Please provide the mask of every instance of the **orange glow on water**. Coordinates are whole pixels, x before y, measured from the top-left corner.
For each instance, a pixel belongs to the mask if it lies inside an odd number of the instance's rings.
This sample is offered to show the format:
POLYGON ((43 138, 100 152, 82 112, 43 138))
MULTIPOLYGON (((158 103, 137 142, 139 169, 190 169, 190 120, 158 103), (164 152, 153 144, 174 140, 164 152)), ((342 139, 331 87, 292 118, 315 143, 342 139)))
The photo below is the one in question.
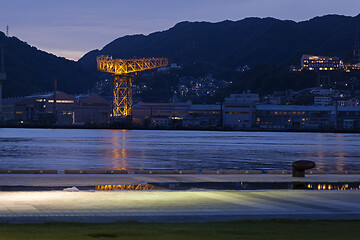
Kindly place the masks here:
MULTIPOLYGON (((358 190, 360 189, 360 185, 355 187, 349 187, 349 184, 341 184, 337 185, 327 184, 329 185, 323 184, 317 184, 317 187, 314 188, 320 190, 358 190)), ((314 189, 312 185, 310 184, 308 184, 307 187, 309 189, 314 189)))

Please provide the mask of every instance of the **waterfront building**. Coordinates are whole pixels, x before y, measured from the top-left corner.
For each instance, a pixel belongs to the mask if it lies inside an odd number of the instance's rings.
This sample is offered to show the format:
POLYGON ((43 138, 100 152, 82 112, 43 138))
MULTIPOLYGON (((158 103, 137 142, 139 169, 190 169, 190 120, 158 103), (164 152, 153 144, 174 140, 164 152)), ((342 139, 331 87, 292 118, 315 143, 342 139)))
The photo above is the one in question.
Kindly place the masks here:
POLYGON ((188 113, 189 106, 191 105, 191 101, 184 103, 147 103, 139 102, 133 106, 132 118, 132 122, 135 127, 149 127, 172 128, 170 127, 181 125, 182 120, 188 113))
POLYGON ((186 128, 192 128, 211 129, 215 129, 219 127, 221 127, 222 123, 221 124, 222 118, 221 105, 219 104, 205 105, 207 104, 194 104, 189 106, 189 108, 187 116, 183 118, 182 126, 186 128))
POLYGON ((256 105, 256 126, 263 129, 330 129, 334 128, 341 129, 360 129, 360 106, 311 106, 289 105, 256 105))
POLYGON ((189 101, 184 103, 146 103, 140 102, 134 105, 132 122, 135 127, 169 128, 204 128, 202 129, 211 128, 215 128, 221 126, 221 105, 193 104, 189 101))
POLYGON ((110 124, 110 116, 112 112, 111 103, 107 100, 97 94, 91 95, 82 95, 76 96, 77 104, 74 109, 74 125, 103 125, 110 124))
POLYGON ((2 107, 2 116, 4 119, 5 120, 9 120, 7 121, 14 120, 15 118, 15 113, 14 109, 16 101, 17 102, 21 100, 18 98, 7 98, 2 101, 3 106, 2 107))
POLYGON ((76 105, 76 98, 64 92, 57 92, 55 98, 53 93, 31 95, 30 98, 34 99, 38 102, 42 104, 42 108, 40 112, 38 112, 39 117, 41 123, 52 123, 51 116, 55 116, 54 122, 60 125, 72 125, 74 122, 74 109, 76 105), (56 99, 56 102, 53 100, 56 99))
POLYGON ((241 94, 231 94, 230 97, 225 98, 224 105, 224 109, 223 118, 224 128, 235 129, 244 129, 254 127, 255 123, 256 106, 260 100, 258 94, 246 93, 241 94))
POLYGON ((311 71, 316 70, 325 71, 340 70, 343 64, 342 63, 338 57, 317 56, 311 55, 303 55, 301 58, 301 68, 304 70, 309 70, 311 71))
POLYGON ((71 125, 75 124, 79 125, 90 124, 105 124, 109 123, 111 110, 111 106, 108 101, 96 94, 89 96, 88 95, 78 99, 75 97, 63 92, 56 92, 56 105, 54 102, 54 93, 35 94, 30 96, 18 98, 12 98, 4 99, 4 118, 8 123, 17 124, 40 124, 47 125, 55 123, 59 125, 71 125))
POLYGON ((31 124, 35 123, 40 124, 52 124, 55 120, 53 109, 50 110, 49 101, 54 101, 50 99, 51 93, 47 94, 39 94, 26 97, 10 98, 4 100, 4 114, 5 120, 12 122, 10 123, 31 124))
POLYGON ((34 121, 38 120, 37 116, 34 112, 40 112, 42 108, 42 104, 36 101, 35 99, 31 98, 17 97, 19 98, 10 98, 4 99, 3 104, 3 116, 5 120, 10 121, 12 122, 10 123, 30 123, 34 121))

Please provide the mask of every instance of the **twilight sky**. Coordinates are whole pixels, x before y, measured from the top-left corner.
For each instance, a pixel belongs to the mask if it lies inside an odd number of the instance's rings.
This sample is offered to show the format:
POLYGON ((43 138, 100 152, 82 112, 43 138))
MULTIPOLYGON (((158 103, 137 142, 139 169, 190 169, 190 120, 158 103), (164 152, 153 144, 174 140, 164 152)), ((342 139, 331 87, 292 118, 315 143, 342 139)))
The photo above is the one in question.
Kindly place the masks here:
POLYGON ((132 34, 148 34, 152 32, 166 30, 181 21, 206 21, 215 22, 225 20, 240 20, 246 17, 272 17, 300 21, 307 20, 313 17, 329 14, 336 14, 354 16, 360 13, 360 0, 175 0, 67 0, 0 0, 0 31, 6 32, 6 26, 9 25, 9 34, 27 42, 31 45, 59 56, 77 60, 85 53, 94 49, 100 49, 109 42, 121 36, 132 34))

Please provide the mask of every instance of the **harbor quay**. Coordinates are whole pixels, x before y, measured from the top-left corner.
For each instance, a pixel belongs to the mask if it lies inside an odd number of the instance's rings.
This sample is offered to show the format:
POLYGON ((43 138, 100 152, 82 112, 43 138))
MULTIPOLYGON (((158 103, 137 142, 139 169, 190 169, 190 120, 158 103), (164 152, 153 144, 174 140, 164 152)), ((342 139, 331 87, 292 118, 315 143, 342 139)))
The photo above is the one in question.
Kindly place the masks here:
POLYGON ((359 186, 352 188, 335 188, 334 186, 353 186, 360 182, 360 174, 318 174, 308 175, 304 178, 295 178, 288 174, 0 174, 0 221, 13 223, 44 222, 54 221, 105 222, 119 221, 164 222, 223 221, 247 219, 255 220, 280 218, 293 219, 360 219, 360 195, 359 186), (183 183, 205 184, 203 188, 174 189, 164 188, 157 188, 149 190, 130 188, 126 190, 101 189, 100 186, 118 186, 122 185, 131 186, 150 184, 154 186, 166 186, 161 183, 178 184, 183 183), (263 188, 261 186, 276 186, 280 183, 292 183, 302 182, 306 185, 322 186, 320 190, 279 189, 263 188), (257 189, 245 190, 227 189, 223 187, 230 183, 246 183, 261 187, 257 189), (29 189, 16 190, 19 186, 29 189), (327 186, 333 186, 330 191, 327 186), (209 189, 205 183, 209 184, 209 189), (220 186, 217 190, 215 186, 220 186))
POLYGON ((344 171, 340 174, 307 174, 305 178, 295 178, 291 176, 291 171, 287 171, 273 171, 274 174, 269 173, 265 174, 251 174, 251 170, 249 174, 0 174, 0 186, 14 186, 18 185, 31 186, 70 186, 85 185, 89 186, 123 184, 134 184, 154 182, 266 182, 270 183, 287 182, 326 182, 360 182, 360 173, 355 172, 352 174, 348 174, 344 171))

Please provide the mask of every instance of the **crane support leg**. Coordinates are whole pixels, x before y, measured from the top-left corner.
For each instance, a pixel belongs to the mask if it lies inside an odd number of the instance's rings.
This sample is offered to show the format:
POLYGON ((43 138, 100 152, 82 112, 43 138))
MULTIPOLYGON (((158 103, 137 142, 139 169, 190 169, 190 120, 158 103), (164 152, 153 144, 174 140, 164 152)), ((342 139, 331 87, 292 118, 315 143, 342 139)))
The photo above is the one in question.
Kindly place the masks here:
POLYGON ((131 115, 132 107, 132 81, 131 76, 125 74, 123 75, 115 75, 114 77, 113 98, 113 117, 124 117, 130 115, 131 115))

